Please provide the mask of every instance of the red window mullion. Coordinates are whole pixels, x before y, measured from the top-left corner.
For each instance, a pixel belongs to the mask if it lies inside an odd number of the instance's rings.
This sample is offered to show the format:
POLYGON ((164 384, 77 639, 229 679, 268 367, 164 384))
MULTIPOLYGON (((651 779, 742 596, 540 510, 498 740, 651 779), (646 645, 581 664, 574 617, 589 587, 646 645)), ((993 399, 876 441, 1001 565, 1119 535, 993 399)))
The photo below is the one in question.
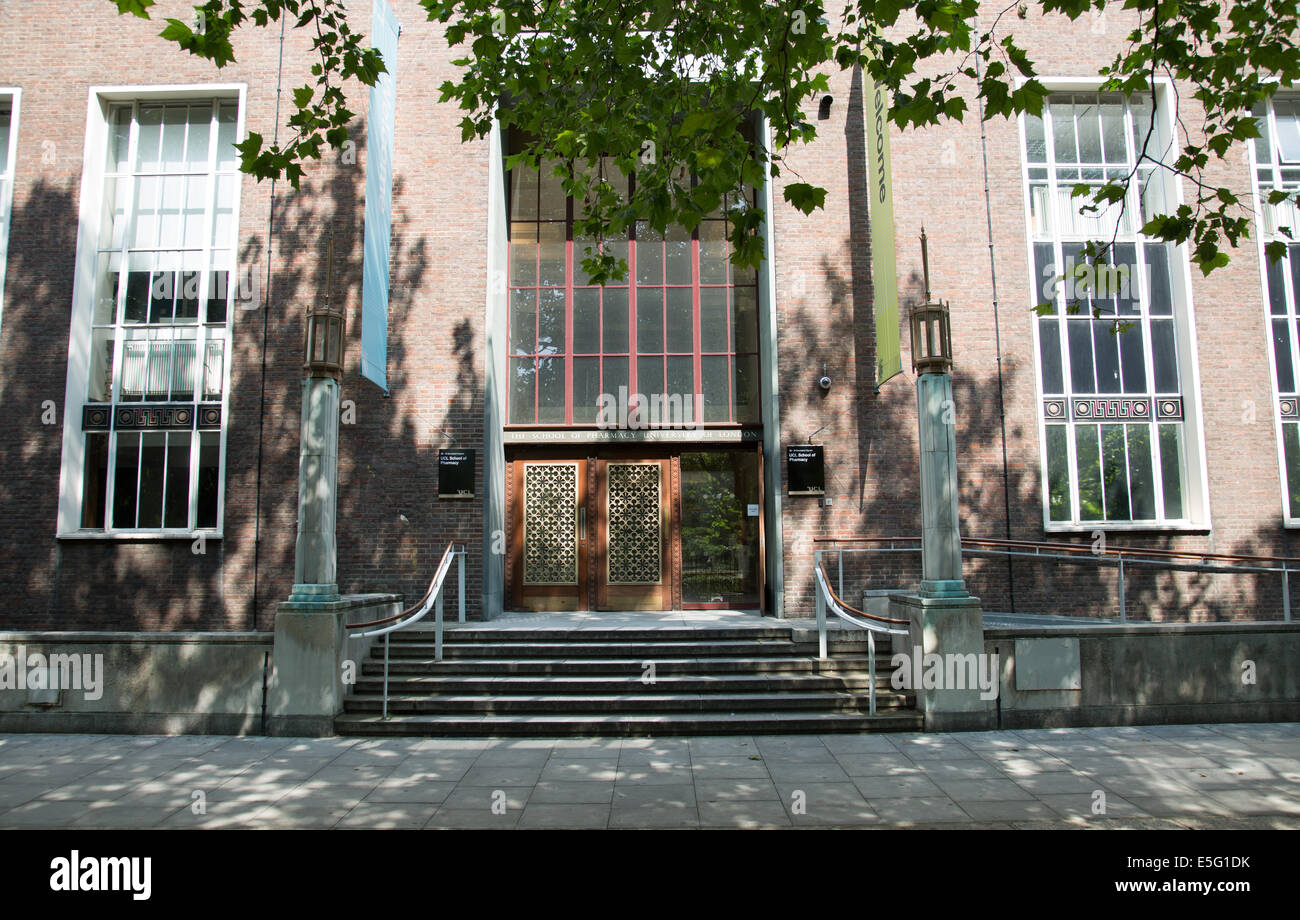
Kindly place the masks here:
MULTIPOLYGON (((636 244, 634 240, 629 240, 628 247, 628 302, 629 346, 629 403, 633 394, 639 393, 637 368, 639 355, 636 336, 637 324, 635 253, 636 244)), ((648 412, 648 406, 642 412, 648 412)))
MULTIPOLYGON (((699 230, 698 225, 692 236, 691 258, 692 266, 692 284, 691 289, 692 305, 693 347, 693 361, 695 388, 700 395, 697 401, 695 421, 698 425, 703 423, 704 405, 701 349, 702 345, 701 333, 700 274, 700 247, 699 230)), ((694 402, 696 394, 691 394, 694 402)))
MULTIPOLYGON (((564 390, 564 424, 571 427, 573 423, 572 411, 574 399, 573 394, 573 309, 574 301, 573 278, 573 247, 571 229, 566 231, 566 255, 565 300, 564 319, 566 328, 564 350, 565 371, 564 390)), ((570 220, 568 227, 572 226, 570 220)))

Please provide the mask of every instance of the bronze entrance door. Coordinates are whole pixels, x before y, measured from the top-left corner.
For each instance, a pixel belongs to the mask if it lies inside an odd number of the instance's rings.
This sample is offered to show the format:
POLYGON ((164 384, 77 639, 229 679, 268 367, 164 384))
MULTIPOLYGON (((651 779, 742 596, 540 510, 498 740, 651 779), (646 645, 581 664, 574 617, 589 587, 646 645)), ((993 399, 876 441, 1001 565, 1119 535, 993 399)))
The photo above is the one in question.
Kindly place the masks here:
POLYGON ((669 552, 673 505, 669 499, 670 460, 664 459, 636 460, 601 460, 596 461, 595 515, 597 520, 594 575, 595 605, 600 610, 665 610, 671 608, 672 591, 669 552))
POLYGON ((511 463, 509 573, 513 605, 522 610, 664 610, 672 608, 671 536, 674 525, 670 485, 672 461, 666 458, 516 460, 511 463))
POLYGON ((516 606, 525 610, 588 610, 588 464, 586 460, 546 461, 520 461, 512 463, 512 506, 510 560, 512 592, 516 606))

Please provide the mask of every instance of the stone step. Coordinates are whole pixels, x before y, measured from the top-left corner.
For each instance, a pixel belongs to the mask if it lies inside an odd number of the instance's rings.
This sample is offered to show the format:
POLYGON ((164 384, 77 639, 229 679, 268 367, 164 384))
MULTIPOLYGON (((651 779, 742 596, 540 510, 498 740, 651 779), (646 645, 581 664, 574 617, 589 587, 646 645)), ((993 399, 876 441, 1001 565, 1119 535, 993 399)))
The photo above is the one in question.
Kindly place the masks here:
MULTIPOLYGON (((393 714, 424 713, 538 714, 583 713, 620 713, 707 712, 740 714, 797 710, 824 712, 868 712, 870 702, 866 693, 814 692, 703 694, 674 693, 670 694, 504 695, 389 696, 389 712, 393 714)), ((346 704, 346 712, 383 712, 383 695, 367 694, 350 697, 346 704)), ((905 694, 877 693, 877 711, 909 708, 915 700, 905 694)))
POLYGON ((538 715, 496 715, 474 716, 435 715, 395 715, 384 721, 378 714, 345 713, 335 719, 336 730, 343 735, 407 735, 433 737, 470 736, 662 736, 704 734, 760 734, 915 731, 922 729, 924 717, 912 710, 868 714, 835 712, 770 712, 735 715, 728 713, 666 713, 657 715, 635 714, 573 713, 538 715))
MULTIPOLYGON (((389 689, 390 695, 445 694, 532 694, 572 694, 609 692, 662 693, 704 693, 814 691, 840 690, 866 692, 871 684, 868 673, 837 676, 809 675, 771 676, 657 675, 652 683, 642 682, 639 672, 621 675, 564 675, 547 678, 514 675, 482 677, 450 676, 439 673, 424 675, 396 675, 390 672, 389 689)), ((383 693, 383 682, 381 674, 360 679, 352 690, 358 694, 383 693)), ((877 673, 876 680, 877 691, 890 690, 890 676, 877 673)))
MULTIPOLYGON (((651 658, 537 659, 468 659, 446 658, 441 662, 434 661, 431 650, 429 656, 422 658, 390 658, 389 674, 490 675, 623 675, 644 673, 646 662, 653 661, 656 675, 747 674, 868 674, 869 658, 849 656, 821 660, 809 657, 775 657, 691 658, 673 657, 651 658)), ((382 650, 379 656, 362 662, 362 675, 383 675, 382 650)), ((877 675, 888 675, 893 670, 888 658, 876 655, 877 675)))
MULTIPOLYGON (((743 640, 713 640, 695 643, 665 642, 598 642, 580 643, 558 642, 443 642, 444 658, 537 658, 550 659, 626 657, 632 649, 643 659, 681 656, 685 651, 697 658, 745 655, 755 656, 778 655, 797 656, 808 652, 787 639, 743 640)), ((435 649, 434 643, 416 642, 403 642, 391 644, 390 657, 432 657, 435 649)), ((383 657, 383 644, 372 645, 372 657, 383 657)))
MULTIPOLYGON (((449 625, 444 630, 444 640, 462 642, 562 642, 566 644, 578 644, 592 642, 696 642, 736 638, 792 640, 792 627, 752 628, 709 628, 669 627, 650 629, 593 628, 589 629, 521 628, 483 628, 449 625)), ((393 642, 402 641, 433 642, 434 630, 424 620, 418 626, 391 634, 393 642)))

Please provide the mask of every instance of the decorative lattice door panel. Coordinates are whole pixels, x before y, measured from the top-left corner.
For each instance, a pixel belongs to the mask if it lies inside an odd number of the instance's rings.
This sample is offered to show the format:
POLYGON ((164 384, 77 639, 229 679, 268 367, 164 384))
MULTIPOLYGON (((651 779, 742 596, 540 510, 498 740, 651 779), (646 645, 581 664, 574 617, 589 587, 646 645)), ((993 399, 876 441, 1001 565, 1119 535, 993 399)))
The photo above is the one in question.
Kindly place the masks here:
POLYGON ((517 461, 511 463, 509 497, 511 531, 507 564, 512 590, 512 604, 521 609, 550 610, 580 610, 589 607, 587 536, 588 506, 588 466, 586 461, 517 461))
POLYGON ((671 507, 668 490, 668 460, 646 461, 598 461, 596 497, 598 502, 597 555, 596 571, 597 605, 605 609, 667 609, 671 604, 671 580, 667 554, 671 507))

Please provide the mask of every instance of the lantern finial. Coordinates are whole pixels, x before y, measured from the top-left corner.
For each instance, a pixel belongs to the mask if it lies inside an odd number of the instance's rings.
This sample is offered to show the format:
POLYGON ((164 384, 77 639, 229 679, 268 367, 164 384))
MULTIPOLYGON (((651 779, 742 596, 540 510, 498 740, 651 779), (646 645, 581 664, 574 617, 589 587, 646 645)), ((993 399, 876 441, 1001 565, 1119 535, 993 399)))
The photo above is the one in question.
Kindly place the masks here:
POLYGON ((931 302, 931 293, 928 268, 928 243, 924 225, 921 227, 921 237, 920 237, 922 253, 924 285, 924 298, 926 303, 931 302))

